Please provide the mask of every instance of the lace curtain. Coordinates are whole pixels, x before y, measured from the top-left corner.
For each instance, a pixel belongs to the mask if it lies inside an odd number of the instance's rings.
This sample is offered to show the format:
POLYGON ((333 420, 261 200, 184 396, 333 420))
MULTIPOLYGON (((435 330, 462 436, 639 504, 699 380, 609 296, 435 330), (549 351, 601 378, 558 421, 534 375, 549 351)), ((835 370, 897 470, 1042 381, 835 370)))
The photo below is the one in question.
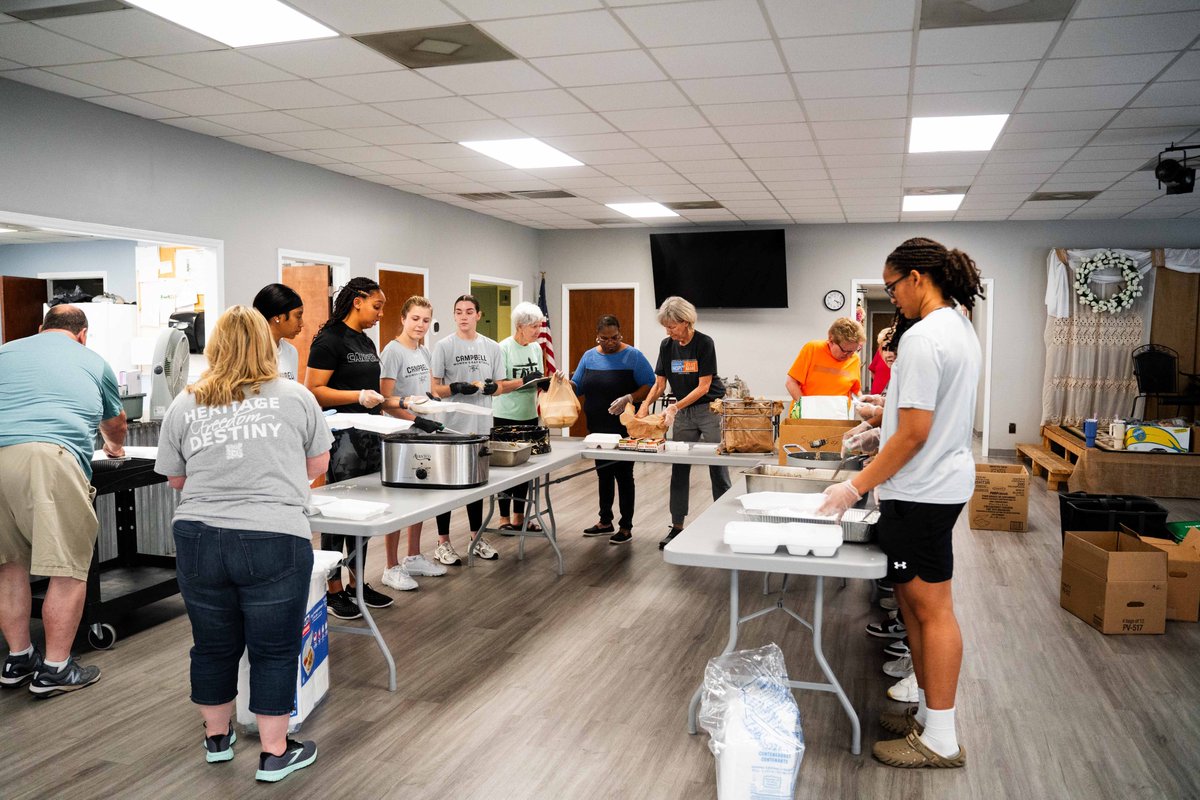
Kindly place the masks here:
MULTIPOLYGON (((1162 251, 1119 250, 1135 260, 1143 279, 1143 294, 1128 311, 1114 314, 1095 312, 1080 304, 1073 290, 1074 272, 1080 262, 1103 250, 1052 250, 1048 258, 1047 308, 1049 312, 1045 328, 1046 366, 1043 388, 1043 424, 1081 425, 1084 419, 1095 416, 1103 428, 1110 420, 1126 416, 1137 390, 1132 368, 1131 350, 1149 340, 1154 290, 1154 254, 1160 259, 1162 251)), ((1099 299, 1107 299, 1122 289, 1123 281, 1119 273, 1104 274, 1097 270, 1089 284, 1099 299)))

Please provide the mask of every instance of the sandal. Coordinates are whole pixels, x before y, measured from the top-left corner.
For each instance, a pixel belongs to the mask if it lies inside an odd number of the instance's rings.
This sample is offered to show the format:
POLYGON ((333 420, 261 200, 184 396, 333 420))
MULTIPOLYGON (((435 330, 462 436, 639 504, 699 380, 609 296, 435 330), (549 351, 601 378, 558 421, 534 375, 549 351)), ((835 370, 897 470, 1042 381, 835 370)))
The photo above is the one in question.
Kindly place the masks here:
POLYGON ((515 531, 520 530, 520 527, 511 523, 505 523, 498 526, 496 530, 501 531, 515 531))
MULTIPOLYGON (((543 529, 534 521, 528 521, 525 525, 525 532, 530 533, 542 533, 543 529)), ((515 528, 520 531, 520 525, 515 528)))

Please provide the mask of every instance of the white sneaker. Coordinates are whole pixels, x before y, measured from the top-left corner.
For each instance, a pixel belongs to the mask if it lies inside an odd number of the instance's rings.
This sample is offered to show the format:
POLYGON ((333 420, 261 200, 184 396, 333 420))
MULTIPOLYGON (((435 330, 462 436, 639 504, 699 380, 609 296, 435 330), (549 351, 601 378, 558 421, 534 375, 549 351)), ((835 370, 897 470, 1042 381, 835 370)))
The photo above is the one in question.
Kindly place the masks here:
POLYGON ((499 554, 486 537, 481 537, 473 550, 473 555, 478 558, 486 560, 498 560, 499 554))
POLYGON ((440 564, 432 562, 425 558, 421 553, 415 556, 408 556, 403 560, 402 565, 405 571, 410 575, 438 577, 439 576, 444 576, 447 572, 446 568, 440 564))
POLYGON ((382 583, 391 588, 401 591, 409 591, 418 589, 418 584, 405 570, 403 566, 398 565, 387 569, 383 572, 382 579, 382 583))
POLYGON ((878 603, 881 609, 892 611, 898 609, 899 607, 898 601, 891 595, 881 596, 878 603))
POLYGON ((435 550, 434 556, 437 561, 444 565, 454 566, 458 566, 462 564, 461 558, 449 541, 440 543, 435 550))
POLYGON ((887 690, 888 697, 896 701, 906 703, 915 703, 919 701, 918 687, 915 672, 899 681, 887 690))
POLYGON ((905 656, 886 662, 882 668, 884 673, 889 676, 896 678, 906 678, 914 672, 911 656, 905 656))

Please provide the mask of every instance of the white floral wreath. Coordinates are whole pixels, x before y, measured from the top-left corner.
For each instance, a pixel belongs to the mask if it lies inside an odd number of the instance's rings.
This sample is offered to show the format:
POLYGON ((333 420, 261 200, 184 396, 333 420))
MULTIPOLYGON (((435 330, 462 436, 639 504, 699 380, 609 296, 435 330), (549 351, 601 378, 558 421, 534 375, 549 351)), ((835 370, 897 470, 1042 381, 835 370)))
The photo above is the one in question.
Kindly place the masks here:
POLYGON ((1081 262, 1076 269, 1074 286, 1079 302, 1083 305, 1091 308, 1094 313, 1110 312, 1114 314, 1130 308, 1136 298, 1142 295, 1142 278, 1135 261, 1128 255, 1110 250, 1105 250, 1081 262), (1092 273, 1101 269, 1120 269, 1125 284, 1122 290, 1108 299, 1100 299, 1090 289, 1089 284, 1092 273))

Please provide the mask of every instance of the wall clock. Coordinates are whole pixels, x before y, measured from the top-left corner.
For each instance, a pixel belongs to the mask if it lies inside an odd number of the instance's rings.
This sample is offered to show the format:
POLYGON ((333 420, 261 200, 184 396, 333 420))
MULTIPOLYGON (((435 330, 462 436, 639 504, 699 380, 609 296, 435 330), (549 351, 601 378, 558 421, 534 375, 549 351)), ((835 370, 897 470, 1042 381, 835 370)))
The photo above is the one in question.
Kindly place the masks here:
POLYGON ((823 301, 826 308, 831 311, 837 311, 842 309, 845 304, 845 296, 841 291, 835 290, 830 290, 824 296, 823 301))

